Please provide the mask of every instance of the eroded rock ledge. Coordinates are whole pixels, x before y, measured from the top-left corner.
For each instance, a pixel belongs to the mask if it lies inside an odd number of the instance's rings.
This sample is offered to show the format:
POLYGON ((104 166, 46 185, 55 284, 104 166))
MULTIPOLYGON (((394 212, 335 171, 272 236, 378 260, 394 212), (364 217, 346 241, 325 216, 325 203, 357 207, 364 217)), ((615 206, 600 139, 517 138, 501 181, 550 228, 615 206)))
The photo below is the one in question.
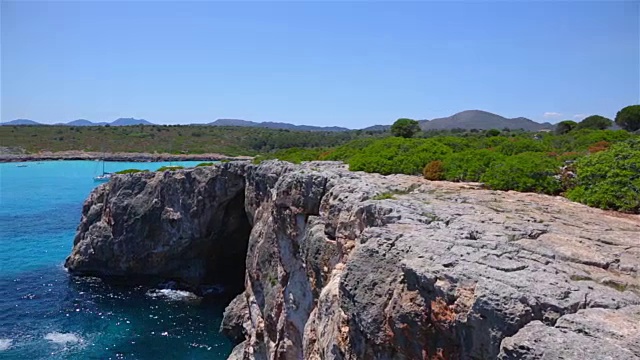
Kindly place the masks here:
POLYGON ((636 359, 640 357, 640 218, 596 210, 558 197, 482 190, 472 184, 430 182, 416 177, 350 173, 339 163, 309 163, 299 166, 273 161, 257 165, 230 163, 215 167, 154 174, 123 175, 96 189, 87 200, 73 250, 66 264, 72 273, 115 276, 145 275, 176 279, 190 283, 200 283, 224 267, 232 267, 242 252, 245 289, 226 309, 222 330, 238 343, 230 357, 237 359, 570 359, 636 359))

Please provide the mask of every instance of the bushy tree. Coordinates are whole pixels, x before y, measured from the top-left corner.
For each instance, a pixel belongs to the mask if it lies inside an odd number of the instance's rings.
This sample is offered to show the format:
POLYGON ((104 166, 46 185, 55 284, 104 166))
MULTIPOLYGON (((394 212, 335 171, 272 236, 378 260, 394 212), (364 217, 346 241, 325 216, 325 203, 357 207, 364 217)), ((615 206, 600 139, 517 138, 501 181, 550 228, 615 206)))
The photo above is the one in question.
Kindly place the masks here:
POLYGON ((579 124, 574 121, 570 120, 564 120, 566 121, 562 121, 557 124, 556 123, 555 133, 558 135, 562 135, 567 133, 574 129, 574 128, 579 124))
POLYGON ((598 152, 582 158, 576 164, 577 178, 576 187, 567 192, 567 197, 572 200, 596 207, 636 213, 640 213, 640 139, 636 138, 622 143, 614 144, 609 150, 598 152))
POLYGON ((524 192, 533 192, 551 194, 556 194, 560 192, 561 188, 561 182, 554 176, 558 174, 560 167, 560 163, 555 159, 549 156, 545 153, 527 152, 507 157, 504 161, 495 162, 491 165, 487 172, 482 176, 481 181, 491 188, 498 190, 514 190, 524 192))
POLYGON ((585 129, 604 130, 612 126, 613 121, 605 117, 598 115, 592 115, 582 120, 576 127, 576 129, 585 129))
POLYGON ((485 134, 487 137, 491 137, 500 135, 500 130, 496 129, 488 129, 490 130, 486 130, 485 134))
POLYGON ((631 132, 635 131, 640 130, 640 105, 632 105, 624 108, 620 110, 617 114, 615 119, 615 123, 622 128, 626 130, 631 132))
POLYGON ((391 127, 391 132, 393 136, 406 138, 410 138, 420 131, 419 123, 415 120, 404 118, 399 118, 391 127))

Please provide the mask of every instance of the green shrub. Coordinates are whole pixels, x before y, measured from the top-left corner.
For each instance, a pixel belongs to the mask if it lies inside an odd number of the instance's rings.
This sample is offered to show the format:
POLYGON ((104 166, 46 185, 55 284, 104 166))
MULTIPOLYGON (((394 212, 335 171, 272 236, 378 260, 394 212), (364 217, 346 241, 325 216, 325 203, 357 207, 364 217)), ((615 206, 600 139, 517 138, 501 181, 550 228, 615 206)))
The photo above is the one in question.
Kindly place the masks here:
POLYGON ((163 166, 156 170, 159 171, 173 171, 183 169, 185 168, 182 166, 163 166))
POLYGON ((116 174, 128 174, 132 173, 145 172, 149 170, 131 169, 124 169, 126 170, 117 171, 116 174))
POLYGON ((506 157, 498 152, 485 149, 473 150, 451 154, 444 159, 444 179, 451 181, 469 181, 476 182, 480 180, 494 162, 504 161, 506 157))
POLYGON ((349 166, 352 171, 360 171, 380 173, 386 175, 399 173, 404 174, 417 175, 421 173, 425 165, 434 160, 440 160, 451 153, 451 149, 435 140, 429 139, 416 139, 396 137, 391 137, 376 141, 363 149, 349 160, 349 166))
POLYGON ((568 191, 566 195, 569 199, 599 208, 617 210, 635 213, 640 213, 640 139, 634 139, 626 142, 613 145, 609 150, 598 152, 582 158, 576 163, 576 170, 577 174, 576 187, 568 191))
POLYGON ((195 166, 198 167, 203 167, 208 166, 212 166, 215 164, 212 162, 202 162, 204 163, 200 163, 195 166))
POLYGON ((555 176, 559 171, 560 163, 555 159, 549 156, 545 153, 528 152, 504 158, 504 161, 497 161, 493 162, 485 174, 481 177, 481 181, 491 188, 498 190, 514 190, 524 192, 534 192, 550 194, 558 194, 561 190, 561 183, 555 176))

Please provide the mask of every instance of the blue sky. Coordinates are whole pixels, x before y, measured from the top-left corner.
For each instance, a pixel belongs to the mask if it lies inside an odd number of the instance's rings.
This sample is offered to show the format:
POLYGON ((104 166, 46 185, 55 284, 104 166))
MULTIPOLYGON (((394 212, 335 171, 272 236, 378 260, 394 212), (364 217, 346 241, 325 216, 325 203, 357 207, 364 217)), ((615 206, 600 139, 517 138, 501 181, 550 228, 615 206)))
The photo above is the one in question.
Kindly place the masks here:
POLYGON ((524 116, 539 121, 556 121, 593 114, 613 117, 621 107, 640 102, 640 2, 485 2, 165 2, 161 1, 85 2, 1 2, 1 121, 23 118, 52 123, 84 118, 95 121, 110 121, 119 117, 144 118, 156 123, 209 122, 221 117, 359 128, 375 124, 389 124, 401 116, 421 119, 447 116, 466 109, 482 109, 510 117, 524 116))

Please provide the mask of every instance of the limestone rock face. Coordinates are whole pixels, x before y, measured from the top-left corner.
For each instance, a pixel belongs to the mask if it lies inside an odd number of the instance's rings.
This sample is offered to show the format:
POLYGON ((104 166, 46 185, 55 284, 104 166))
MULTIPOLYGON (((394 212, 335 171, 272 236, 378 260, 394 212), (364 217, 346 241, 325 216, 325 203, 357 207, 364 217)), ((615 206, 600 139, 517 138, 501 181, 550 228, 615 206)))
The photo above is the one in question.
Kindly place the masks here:
POLYGON ((87 275, 134 277, 156 277, 194 285, 204 282, 233 258, 243 260, 246 253, 246 240, 239 238, 238 234, 247 237, 250 229, 244 210, 244 166, 235 162, 218 167, 202 167, 186 171, 143 173, 116 176, 113 180, 96 188, 85 202, 73 249, 65 264, 71 273, 87 275))
POLYGON ((560 198, 534 194, 482 190, 478 185, 428 181, 415 177, 354 173, 335 163, 310 163, 300 166, 274 162, 248 168, 245 198, 253 227, 249 241, 245 290, 237 299, 247 304, 241 310, 250 320, 244 323, 245 337, 232 356, 247 359, 497 359, 542 359, 561 345, 553 340, 580 337, 587 341, 581 329, 588 327, 618 353, 603 346, 582 347, 580 352, 558 352, 566 359, 604 358, 618 354, 639 356, 636 345, 638 317, 635 305, 640 304, 640 218, 601 211, 560 198), (520 341, 531 341, 532 352, 518 353, 520 341), (552 336, 540 331, 527 331, 536 324, 552 336), (625 310, 623 317, 610 315, 625 310), (586 316, 596 310, 600 316, 586 316), (535 342, 541 335, 546 342, 535 342))
POLYGON ((176 272, 189 279, 195 274, 179 260, 184 253, 203 269, 220 257, 215 250, 188 252, 190 246, 205 246, 211 238, 217 244, 246 236, 246 257, 240 266, 244 271, 244 290, 227 308, 221 330, 238 344, 230 359, 578 359, 632 359, 640 357, 638 327, 640 320, 640 217, 597 210, 558 197, 481 189, 477 184, 434 182, 403 175, 386 176, 350 172, 340 163, 313 162, 300 165, 271 161, 258 165, 230 163, 215 169, 182 171, 174 173, 120 177, 96 190, 87 201, 73 252, 66 266, 80 273, 135 273, 147 266, 162 275, 176 272), (161 196, 158 210, 132 211, 133 203, 149 204, 159 190, 177 192, 180 203, 161 196), (147 249, 162 249, 162 261, 147 261, 147 249), (183 222, 183 231, 175 232, 165 221, 183 222), (245 216, 246 226, 223 226, 245 216), (144 235, 160 226, 153 237, 144 235), (250 233, 238 233, 240 228, 250 228, 250 233), (213 255, 202 258, 196 253, 213 255))

